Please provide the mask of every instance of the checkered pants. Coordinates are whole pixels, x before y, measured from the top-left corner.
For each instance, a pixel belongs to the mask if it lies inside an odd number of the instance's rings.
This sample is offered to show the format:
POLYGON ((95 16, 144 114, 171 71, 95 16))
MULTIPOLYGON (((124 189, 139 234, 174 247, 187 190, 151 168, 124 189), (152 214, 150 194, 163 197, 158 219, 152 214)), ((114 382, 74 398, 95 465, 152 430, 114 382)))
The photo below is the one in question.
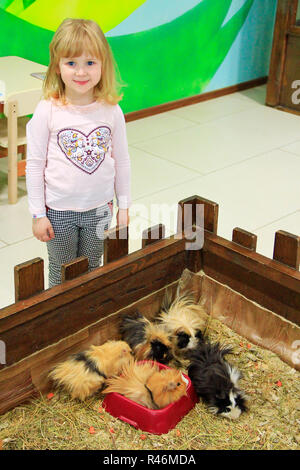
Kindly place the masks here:
POLYGON ((54 231, 55 237, 47 243, 49 262, 49 288, 61 283, 61 265, 74 259, 81 256, 88 256, 90 271, 100 266, 103 253, 104 233, 110 227, 112 216, 112 203, 108 203, 100 207, 85 212, 65 211, 59 211, 47 208, 47 216, 51 223, 54 231))

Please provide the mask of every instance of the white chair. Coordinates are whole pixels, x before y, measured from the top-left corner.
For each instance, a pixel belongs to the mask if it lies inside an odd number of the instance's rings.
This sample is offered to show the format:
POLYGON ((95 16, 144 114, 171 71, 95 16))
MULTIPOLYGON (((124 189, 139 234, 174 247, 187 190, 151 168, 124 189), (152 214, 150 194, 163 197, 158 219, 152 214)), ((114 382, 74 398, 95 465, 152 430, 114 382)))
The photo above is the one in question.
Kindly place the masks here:
POLYGON ((8 199, 10 204, 15 204, 18 199, 18 189, 17 191, 18 176, 24 176, 26 163, 26 125, 30 118, 28 116, 37 105, 41 98, 41 90, 34 90, 30 91, 23 91, 7 96, 4 106, 4 112, 5 118, 0 119, 0 157, 8 157, 8 199), (18 162, 18 154, 22 154, 22 159, 18 162))

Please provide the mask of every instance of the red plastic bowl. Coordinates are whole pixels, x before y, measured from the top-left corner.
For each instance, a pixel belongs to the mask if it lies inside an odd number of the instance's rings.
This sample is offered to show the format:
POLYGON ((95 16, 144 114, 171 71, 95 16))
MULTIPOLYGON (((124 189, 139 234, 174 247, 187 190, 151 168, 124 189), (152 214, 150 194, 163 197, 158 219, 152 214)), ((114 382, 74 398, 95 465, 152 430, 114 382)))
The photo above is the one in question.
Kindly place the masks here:
MULTIPOLYGON (((133 426, 138 429, 154 434, 165 434, 175 427, 180 420, 192 409, 199 400, 189 377, 185 374, 182 374, 188 383, 187 386, 187 396, 183 396, 177 401, 168 405, 164 408, 157 410, 149 409, 118 393, 114 392, 107 394, 104 399, 102 405, 105 410, 113 416, 133 426)), ((170 367, 157 363, 160 369, 165 369, 170 367)))

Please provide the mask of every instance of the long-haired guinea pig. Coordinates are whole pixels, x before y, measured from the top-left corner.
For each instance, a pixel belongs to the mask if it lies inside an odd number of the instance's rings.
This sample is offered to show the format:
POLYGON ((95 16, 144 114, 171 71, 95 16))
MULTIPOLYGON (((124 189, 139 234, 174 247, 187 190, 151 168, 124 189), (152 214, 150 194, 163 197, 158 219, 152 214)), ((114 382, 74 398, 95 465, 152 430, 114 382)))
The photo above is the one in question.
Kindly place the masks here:
POLYGON ((188 295, 176 297, 174 301, 172 301, 168 292, 167 292, 164 298, 158 320, 162 322, 173 336, 175 349, 176 353, 182 356, 191 349, 195 348, 199 342, 203 342, 203 333, 206 327, 208 320, 208 316, 201 305, 195 304, 192 298, 188 295))
POLYGON ((140 363, 133 361, 124 367, 120 376, 111 378, 107 380, 108 387, 102 392, 105 394, 115 392, 121 394, 135 402, 140 404, 150 409, 160 409, 178 400, 183 396, 187 394, 186 389, 187 385, 186 381, 181 372, 175 369, 164 369, 160 370, 154 361, 154 363, 140 363))
POLYGON ((147 383, 147 388, 151 391, 154 401, 160 409, 172 403, 178 401, 182 396, 187 395, 187 381, 179 370, 173 369, 164 369, 154 373, 149 379, 147 383))
POLYGON ((83 400, 92 395, 103 388, 108 377, 118 374, 121 371, 122 367, 132 360, 132 352, 130 347, 125 341, 108 341, 100 346, 96 346, 92 345, 88 350, 71 355, 68 359, 60 363, 50 372, 49 376, 58 386, 62 386, 70 393, 72 398, 76 398, 83 400))
POLYGON ((241 372, 224 360, 225 355, 232 352, 230 347, 221 347, 219 343, 213 344, 209 342, 199 344, 195 350, 191 351, 190 358, 190 364, 188 368, 188 373, 197 394, 208 406, 211 412, 228 418, 235 419, 239 417, 242 412, 246 411, 245 396, 244 392, 238 388, 238 381, 241 377, 241 372))
POLYGON ((164 325, 153 323, 143 316, 138 311, 136 313, 130 316, 128 315, 124 316, 121 323, 120 328, 122 339, 128 343, 132 349, 137 360, 144 360, 151 359, 164 364, 168 364, 173 357, 172 350, 172 341, 168 332, 164 325))

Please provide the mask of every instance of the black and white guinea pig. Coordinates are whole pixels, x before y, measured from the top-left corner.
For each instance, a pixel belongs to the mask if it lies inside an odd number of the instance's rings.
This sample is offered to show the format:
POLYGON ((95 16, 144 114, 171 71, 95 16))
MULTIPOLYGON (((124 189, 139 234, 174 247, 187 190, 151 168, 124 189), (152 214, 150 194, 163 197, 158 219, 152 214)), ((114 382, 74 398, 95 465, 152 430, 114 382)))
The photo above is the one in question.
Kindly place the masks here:
POLYGON ((238 381, 241 377, 241 372, 226 361, 223 356, 232 352, 231 347, 223 347, 218 343, 213 344, 209 342, 205 342, 198 345, 199 346, 190 353, 190 364, 188 368, 188 373, 197 394, 208 406, 210 411, 215 414, 232 419, 237 419, 246 409, 246 398, 244 392, 238 388, 238 381))

